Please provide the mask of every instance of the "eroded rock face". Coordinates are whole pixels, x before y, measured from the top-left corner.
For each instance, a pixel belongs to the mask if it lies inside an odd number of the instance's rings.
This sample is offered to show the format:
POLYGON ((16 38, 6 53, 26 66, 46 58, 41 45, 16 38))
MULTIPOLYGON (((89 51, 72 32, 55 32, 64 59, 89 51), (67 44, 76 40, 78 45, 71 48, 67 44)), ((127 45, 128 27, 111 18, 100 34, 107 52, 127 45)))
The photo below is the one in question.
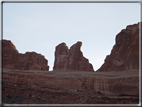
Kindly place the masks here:
POLYGON ((47 61, 44 57, 43 55, 39 54, 38 54, 35 52, 27 52, 24 54, 19 54, 19 59, 16 64, 15 63, 14 69, 18 69, 21 68, 19 69, 30 70, 49 70, 49 66, 47 66, 47 61))
POLYGON ((139 69, 139 22, 138 24, 130 25, 125 28, 127 29, 123 29, 119 34, 118 33, 116 37, 116 41, 115 45, 114 45, 110 55, 107 56, 104 63, 97 71, 118 71, 130 69, 139 69))
POLYGON ((19 53, 15 46, 11 41, 7 40, 1 40, 0 42, 2 42, 2 61, 3 67, 9 68, 13 68, 13 67, 16 63, 18 59, 18 57, 17 57, 19 53))
POLYGON ((49 66, 47 65, 48 61, 45 59, 43 55, 39 54, 38 54, 35 52, 27 52, 24 54, 19 53, 18 51, 12 42, 7 40, 2 40, 3 45, 2 43, 3 57, 3 68, 19 69, 22 70, 20 69, 29 70, 49 70, 49 66))
POLYGON ((64 70, 79 71, 94 71, 93 68, 92 64, 89 63, 88 59, 86 59, 83 55, 83 54, 80 49, 82 45, 82 42, 77 42, 77 43, 70 47, 70 48, 69 50, 65 43, 62 43, 57 46, 56 45, 55 56, 55 60, 53 70, 64 70))
POLYGON ((116 73, 118 72, 113 73, 105 74, 89 72, 83 72, 85 73, 79 72, 66 72, 62 71, 59 73, 58 71, 52 72, 43 72, 31 70, 26 72, 27 71, 19 70, 14 70, 4 69, 3 72, 2 81, 3 79, 3 85, 12 86, 17 85, 15 86, 35 88, 41 89, 46 88, 44 89, 61 90, 69 90, 73 91, 82 90, 88 90, 89 93, 92 89, 93 90, 97 92, 100 92, 107 95, 138 95, 139 93, 139 73, 135 71, 125 71, 125 73, 116 73))
POLYGON ((56 45, 55 58, 53 70, 66 70, 69 56, 69 50, 65 43, 63 43, 59 44, 57 47, 56 45))

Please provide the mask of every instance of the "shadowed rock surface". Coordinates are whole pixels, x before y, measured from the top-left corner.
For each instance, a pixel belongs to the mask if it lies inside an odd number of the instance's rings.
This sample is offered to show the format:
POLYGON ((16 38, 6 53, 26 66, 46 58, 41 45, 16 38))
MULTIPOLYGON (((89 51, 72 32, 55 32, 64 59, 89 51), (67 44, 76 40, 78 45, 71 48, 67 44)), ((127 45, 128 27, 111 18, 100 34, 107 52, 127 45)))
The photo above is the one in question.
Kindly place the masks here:
POLYGON ((24 54, 19 53, 15 46, 11 41, 7 40, 2 40, 2 52, 3 58, 2 62, 3 64, 3 68, 19 69, 30 70, 49 70, 49 66, 47 65, 48 61, 45 59, 43 55, 39 54, 38 54, 35 52, 27 52, 24 54))
POLYGON ((80 49, 82 45, 82 42, 77 42, 77 43, 70 47, 70 48, 69 50, 65 43, 62 43, 57 46, 56 47, 55 54, 55 58, 53 70, 63 70, 78 71, 92 71, 92 72, 94 71, 93 68, 92 64, 89 63, 89 60, 84 57, 83 54, 80 49))
POLYGON ((107 55, 107 56, 104 63, 97 71, 117 71, 131 69, 139 69, 139 22, 138 24, 130 25, 125 28, 127 29, 123 29, 119 34, 118 33, 116 37, 116 41, 115 45, 114 45, 110 55, 107 55))
POLYGON ((56 71, 52 72, 48 72, 37 70, 17 70, 3 69, 3 73, 2 80, 3 81, 2 94, 3 103, 13 104, 11 103, 20 104, 18 103, 27 104, 138 104, 139 100, 139 76, 138 69, 134 70, 119 72, 87 72, 83 71, 81 72, 75 71, 77 72, 56 71))

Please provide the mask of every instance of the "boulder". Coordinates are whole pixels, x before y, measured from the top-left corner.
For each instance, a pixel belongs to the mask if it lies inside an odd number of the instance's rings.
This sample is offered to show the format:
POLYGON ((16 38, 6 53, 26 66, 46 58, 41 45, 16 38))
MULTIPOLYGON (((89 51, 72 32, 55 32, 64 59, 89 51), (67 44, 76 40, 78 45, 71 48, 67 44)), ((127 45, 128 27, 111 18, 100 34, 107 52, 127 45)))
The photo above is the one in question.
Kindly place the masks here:
POLYGON ((116 35, 116 40, 115 45, 114 45, 110 55, 107 55, 107 56, 104 63, 97 71, 121 71, 131 69, 139 69, 139 22, 138 24, 130 25, 125 28, 127 29, 124 29, 119 33, 116 35))
POLYGON ((48 62, 43 55, 39 54, 38 54, 35 52, 27 52, 24 54, 19 53, 15 46, 11 41, 7 40, 2 40, 2 52, 3 58, 2 62, 3 64, 3 68, 17 69, 30 70, 49 70, 49 66, 47 64, 48 62))
POLYGON ((94 71, 93 68, 92 64, 89 63, 89 60, 84 57, 83 54, 80 49, 82 45, 82 42, 77 42, 77 43, 70 47, 70 48, 69 50, 65 43, 62 43, 57 46, 56 47, 55 54, 55 58, 53 70, 65 70, 69 71, 67 70, 72 71, 94 71))

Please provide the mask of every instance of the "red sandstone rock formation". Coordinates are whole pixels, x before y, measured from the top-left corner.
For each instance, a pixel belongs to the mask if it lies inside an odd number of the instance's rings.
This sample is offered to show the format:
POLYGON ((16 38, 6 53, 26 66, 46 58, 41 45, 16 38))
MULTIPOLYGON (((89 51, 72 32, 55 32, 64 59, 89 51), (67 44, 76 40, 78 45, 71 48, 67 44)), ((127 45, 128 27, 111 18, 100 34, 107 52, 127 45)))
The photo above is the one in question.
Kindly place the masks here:
POLYGON ((27 52, 24 54, 19 53, 18 51, 12 42, 7 40, 2 40, 2 47, 3 61, 2 59, 3 64, 3 68, 19 69, 30 70, 49 70, 49 66, 47 65, 48 61, 45 59, 43 55, 35 53, 36 52, 27 52))
POLYGON ((63 43, 59 44, 57 47, 56 45, 55 58, 53 70, 66 70, 68 60, 69 56, 69 50, 65 43, 63 43))
POLYGON ((28 72, 21 70, 15 70, 3 69, 3 74, 2 78, 3 82, 3 85, 12 86, 16 86, 34 88, 41 89, 45 88, 46 89, 59 90, 61 91, 66 90, 71 91, 84 90, 88 90, 88 92, 87 93, 91 91, 92 90, 103 93, 109 95, 138 95, 139 93, 139 73, 133 70, 125 71, 125 73, 121 72, 119 73, 115 72, 111 73, 93 72, 67 72, 63 71, 57 72, 59 71, 50 72, 46 72, 30 70, 28 72))
POLYGON ((82 42, 78 42, 72 46, 71 47, 69 50, 65 43, 62 43, 57 46, 56 45, 55 56, 55 60, 53 70, 64 70, 79 71, 94 71, 93 68, 92 64, 89 63, 88 59, 86 59, 83 55, 83 54, 80 49, 82 45, 82 42))
POLYGON ((107 56, 104 63, 97 71, 118 71, 130 69, 139 69, 139 22, 138 24, 130 25, 125 28, 127 29, 123 29, 119 34, 118 33, 116 37, 116 41, 115 45, 114 45, 110 55, 107 56))
POLYGON ((30 70, 49 70, 49 67, 47 65, 47 61, 44 57, 43 55, 35 53, 36 52, 27 52, 24 54, 19 54, 19 58, 17 59, 19 59, 16 64, 15 63, 14 69, 18 69, 21 68, 19 69, 30 70))
POLYGON ((13 67, 16 63, 18 59, 18 55, 19 53, 15 46, 11 41, 7 40, 2 40, 2 63, 3 67, 9 68, 13 68, 13 67))

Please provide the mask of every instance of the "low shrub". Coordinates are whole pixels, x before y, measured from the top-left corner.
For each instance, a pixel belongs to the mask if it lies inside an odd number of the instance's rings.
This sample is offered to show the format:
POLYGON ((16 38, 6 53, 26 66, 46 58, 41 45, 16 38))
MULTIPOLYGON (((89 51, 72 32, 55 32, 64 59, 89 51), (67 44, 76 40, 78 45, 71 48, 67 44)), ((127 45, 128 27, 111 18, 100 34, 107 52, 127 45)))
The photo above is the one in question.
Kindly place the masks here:
POLYGON ((11 96, 9 95, 7 95, 7 98, 11 98, 11 96))
POLYGON ((100 90, 99 92, 98 90, 98 94, 101 94, 100 90))
POLYGON ((33 95, 29 94, 30 97, 33 95))
POLYGON ((77 92, 81 92, 83 91, 78 89, 77 92))

